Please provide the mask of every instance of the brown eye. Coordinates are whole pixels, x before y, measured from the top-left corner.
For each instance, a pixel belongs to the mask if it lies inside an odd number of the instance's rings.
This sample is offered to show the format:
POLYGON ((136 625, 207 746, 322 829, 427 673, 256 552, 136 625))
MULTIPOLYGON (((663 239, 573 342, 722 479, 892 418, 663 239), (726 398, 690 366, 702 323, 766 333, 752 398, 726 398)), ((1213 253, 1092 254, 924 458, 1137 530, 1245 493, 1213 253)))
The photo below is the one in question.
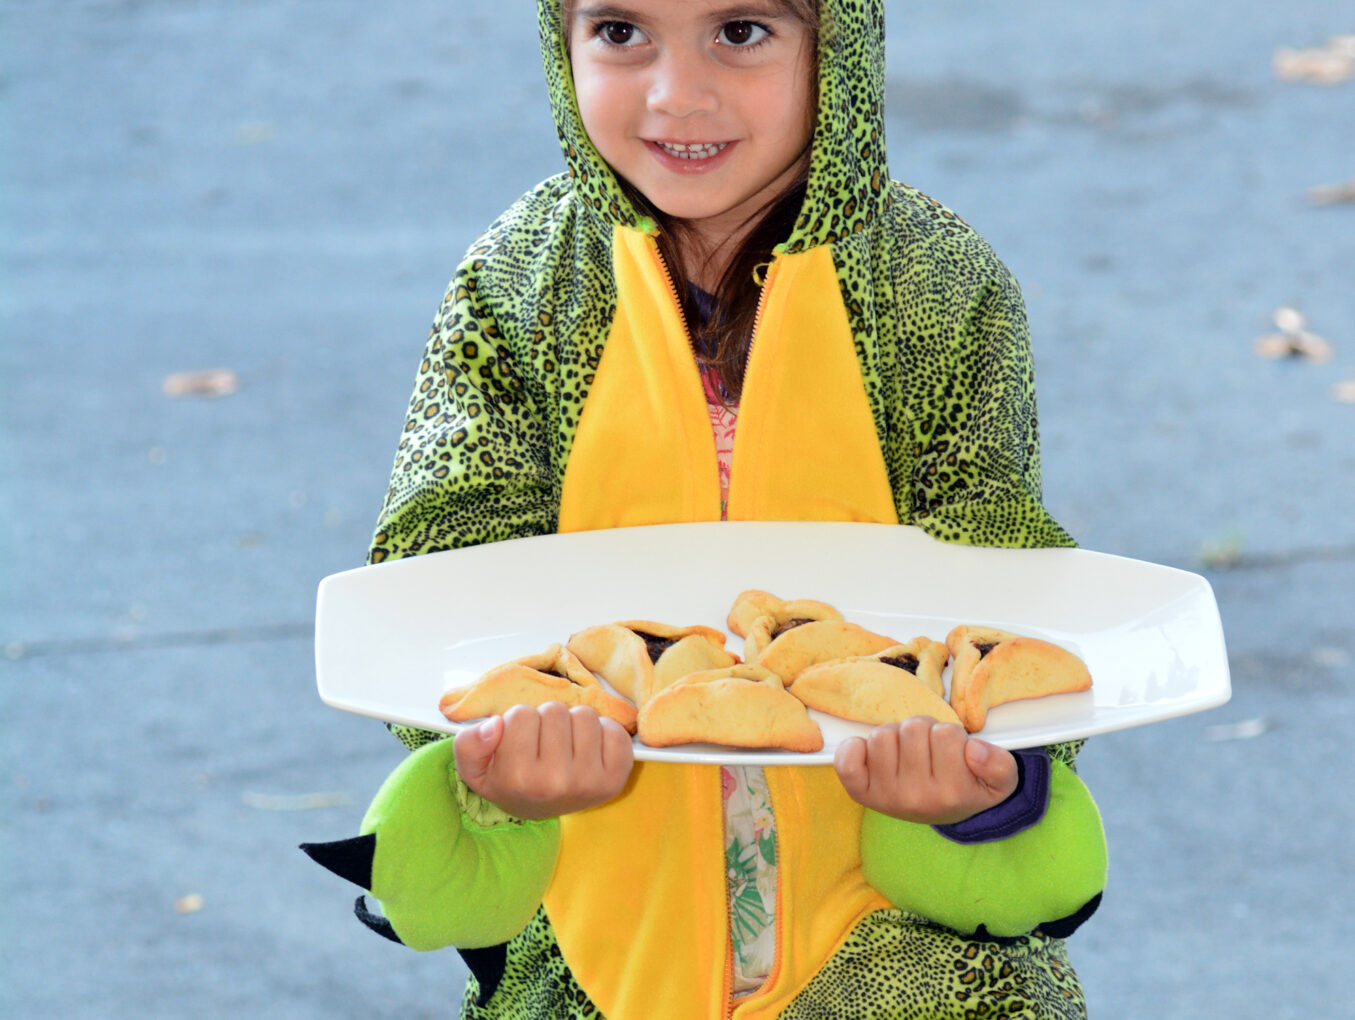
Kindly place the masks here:
POLYGON ((636 34, 635 26, 629 23, 613 21, 604 23, 600 28, 599 33, 608 42, 614 45, 624 46, 630 43, 636 34))
POLYGON ((766 29, 762 26, 750 21, 734 21, 722 25, 718 37, 720 42, 737 47, 746 47, 761 41, 768 34, 766 29))

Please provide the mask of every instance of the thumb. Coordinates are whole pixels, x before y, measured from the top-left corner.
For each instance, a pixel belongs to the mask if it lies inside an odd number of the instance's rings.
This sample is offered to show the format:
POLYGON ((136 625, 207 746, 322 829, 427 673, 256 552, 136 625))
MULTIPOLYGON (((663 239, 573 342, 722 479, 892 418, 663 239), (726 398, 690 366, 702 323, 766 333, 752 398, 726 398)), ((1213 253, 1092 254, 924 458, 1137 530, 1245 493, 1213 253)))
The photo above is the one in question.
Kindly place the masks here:
POLYGON ((975 779, 995 792, 1007 797, 1015 790, 1017 779, 1017 768, 1014 756, 1010 752, 977 738, 971 738, 965 745, 965 762, 975 779))
POLYGON ((868 788, 867 751, 866 740, 854 736, 840 743, 834 754, 834 767, 843 786, 854 799, 864 794, 868 788))
POLYGON ((633 744, 629 732, 612 718, 602 717, 599 722, 603 732, 601 752, 604 768, 610 771, 623 772, 628 776, 633 764, 633 744))
POLYGON ((496 715, 475 726, 468 727, 460 731, 454 739, 454 755, 457 771, 473 790, 487 774, 492 758, 503 736, 503 718, 496 715))

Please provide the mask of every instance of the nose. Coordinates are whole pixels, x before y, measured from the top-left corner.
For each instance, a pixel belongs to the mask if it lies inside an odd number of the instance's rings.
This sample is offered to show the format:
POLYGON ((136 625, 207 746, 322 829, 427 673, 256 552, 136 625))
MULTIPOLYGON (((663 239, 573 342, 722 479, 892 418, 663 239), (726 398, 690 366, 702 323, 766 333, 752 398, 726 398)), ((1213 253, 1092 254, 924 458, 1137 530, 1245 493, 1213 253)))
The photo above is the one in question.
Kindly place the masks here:
POLYGON ((652 112, 680 118, 700 113, 714 112, 718 105, 718 95, 715 87, 713 71, 706 62, 689 55, 674 52, 665 55, 656 63, 647 94, 647 107, 652 112))

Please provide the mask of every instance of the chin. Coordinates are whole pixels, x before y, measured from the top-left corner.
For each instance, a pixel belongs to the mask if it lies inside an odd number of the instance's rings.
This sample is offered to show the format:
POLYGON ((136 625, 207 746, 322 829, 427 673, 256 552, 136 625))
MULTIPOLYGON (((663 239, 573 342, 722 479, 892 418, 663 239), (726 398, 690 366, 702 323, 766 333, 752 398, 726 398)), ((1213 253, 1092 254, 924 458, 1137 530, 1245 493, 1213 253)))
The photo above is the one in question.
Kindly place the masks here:
POLYGON ((655 189, 644 193, 650 204, 665 214, 678 219, 696 221, 710 219, 728 214, 742 203, 736 199, 727 200, 717 197, 664 193, 655 189))

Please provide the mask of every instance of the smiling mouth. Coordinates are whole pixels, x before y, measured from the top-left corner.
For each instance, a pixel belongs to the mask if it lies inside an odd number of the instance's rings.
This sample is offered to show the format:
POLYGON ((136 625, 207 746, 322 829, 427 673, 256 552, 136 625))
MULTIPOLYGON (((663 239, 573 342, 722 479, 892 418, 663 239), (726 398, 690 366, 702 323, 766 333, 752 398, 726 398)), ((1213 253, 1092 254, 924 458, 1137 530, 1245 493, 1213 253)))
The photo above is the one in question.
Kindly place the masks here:
POLYGON ((688 144, 654 141, 653 144, 670 156, 680 159, 699 160, 709 159, 724 150, 731 143, 698 143, 688 144))

